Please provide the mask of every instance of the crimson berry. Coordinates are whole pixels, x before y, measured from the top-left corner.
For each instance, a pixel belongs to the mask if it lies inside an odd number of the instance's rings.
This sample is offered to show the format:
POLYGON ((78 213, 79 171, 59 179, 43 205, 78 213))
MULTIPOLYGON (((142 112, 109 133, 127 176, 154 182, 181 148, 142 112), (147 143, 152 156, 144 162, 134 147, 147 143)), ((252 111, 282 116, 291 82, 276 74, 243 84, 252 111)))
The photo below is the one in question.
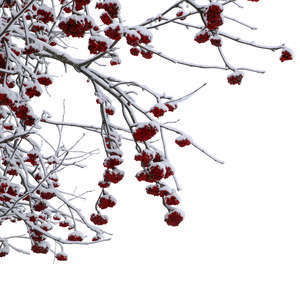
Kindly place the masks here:
POLYGON ((93 28, 91 21, 88 18, 83 16, 74 18, 75 17, 71 16, 69 17, 64 19, 59 23, 58 27, 69 37, 69 36, 81 38, 84 37, 85 32, 93 28))
POLYGON ((210 38, 211 34, 207 30, 203 30, 198 33, 196 35, 194 39, 195 41, 199 43, 203 43, 207 42, 210 38))
POLYGON ((291 51, 286 49, 284 51, 283 49, 280 59, 281 63, 282 62, 290 60, 293 60, 293 55, 291 51))
POLYGON ((33 207, 34 210, 39 212, 44 210, 48 207, 46 203, 44 201, 40 201, 36 203, 33 207))
POLYGON ((234 85, 238 84, 239 85, 241 84, 243 77, 243 73, 239 72, 235 72, 235 73, 230 74, 227 78, 229 84, 234 85))
POLYGON ((140 142, 144 142, 152 138, 158 131, 158 127, 155 123, 151 122, 147 123, 140 123, 136 128, 133 133, 133 136, 135 140, 140 142))
POLYGON ((90 0, 75 0, 75 8, 77 11, 81 10, 90 3, 90 0))
POLYGON ((88 48, 91 54, 97 54, 102 53, 107 51, 108 47, 108 41, 100 37, 92 37, 89 39, 89 43, 88 48))
POLYGON ((52 84, 52 82, 51 78, 50 78, 47 76, 42 75, 37 78, 37 79, 39 83, 40 84, 46 86, 48 86, 52 84))
POLYGON ((139 154, 135 155, 135 158, 133 158, 137 161, 141 161, 142 166, 145 167, 149 166, 150 162, 152 162, 154 158, 154 154, 153 151, 146 149, 139 154))
POLYGON ((121 39, 122 35, 122 33, 121 29, 119 25, 111 25, 104 31, 106 36, 113 40, 117 41, 121 39))
POLYGON ((59 261, 67 261, 68 259, 68 258, 67 254, 66 254, 62 252, 61 253, 57 253, 56 255, 56 259, 59 261))
POLYGON ((156 185, 151 185, 147 187, 146 188, 147 195, 148 194, 155 196, 159 196, 160 195, 160 191, 159 186, 155 184, 156 185))
POLYGON ((54 22, 54 17, 51 9, 45 6, 42 6, 42 7, 38 9, 36 13, 38 17, 39 20, 46 24, 50 22, 54 22))
POLYGON ((9 254, 9 248, 8 247, 4 247, 0 249, 0 257, 4 257, 9 254))
POLYGON ((137 32, 133 31, 130 31, 130 32, 126 34, 126 40, 128 44, 134 47, 138 46, 141 37, 140 36, 137 32))
POLYGON ((105 209, 110 207, 111 208, 115 206, 116 205, 116 201, 114 197, 110 195, 104 195, 100 197, 98 201, 98 205, 101 209, 105 209))
POLYGON ((38 97, 41 96, 41 92, 38 90, 37 86, 33 85, 35 86, 29 87, 27 87, 26 90, 25 94, 30 98, 33 98, 34 96, 38 97))
POLYGON ((156 117, 158 118, 162 116, 169 110, 167 106, 165 104, 159 103, 157 104, 151 108, 150 112, 156 117))
POLYGON ((104 174, 104 180, 108 182, 110 182, 116 184, 123 179, 124 175, 124 172, 116 168, 112 168, 114 169, 106 169, 106 170, 104 174))
POLYGON ((90 218, 91 221, 96 225, 103 225, 107 224, 108 220, 108 217, 107 216, 103 216, 99 214, 95 214, 93 213, 90 218))
POLYGON ((32 245, 31 249, 34 253, 41 254, 47 254, 49 249, 49 245, 47 243, 43 242, 39 243, 36 243, 32 245))
POLYGON ((182 15, 184 15, 184 11, 182 10, 181 10, 177 12, 176 15, 178 17, 183 17, 181 18, 180 19, 180 20, 184 20, 187 18, 182 15))
POLYGON ((104 24, 108 25, 112 24, 113 21, 112 20, 110 16, 105 12, 106 13, 103 13, 100 17, 100 18, 104 24))
POLYGON ((170 112, 172 112, 178 108, 178 105, 176 104, 171 103, 167 103, 165 104, 170 112))
POLYGON ((101 188, 108 188, 110 185, 110 183, 103 180, 101 181, 99 181, 98 186, 101 188))
POLYGON ((82 233, 78 232, 79 231, 75 231, 73 232, 68 235, 68 240, 71 241, 82 241, 84 237, 83 237, 82 233))
POLYGON ((153 56, 153 52, 149 51, 145 51, 143 50, 142 49, 141 54, 145 59, 151 59, 153 56))
POLYGON ((103 164, 105 168, 111 168, 111 169, 121 164, 122 164, 123 160, 120 157, 116 156, 112 156, 107 158, 106 158, 103 164))
POLYGON ((175 142, 178 146, 183 147, 187 146, 191 144, 191 140, 188 137, 184 136, 180 136, 176 138, 175 142))
POLYGON ((214 37, 210 39, 211 44, 216 47, 220 47, 222 46, 222 42, 221 38, 214 37))
POLYGON ((177 196, 174 195, 170 195, 165 198, 165 203, 168 205, 176 205, 180 204, 180 201, 177 196))
POLYGON ((38 155, 34 153, 28 153, 27 156, 28 158, 25 160, 23 161, 31 163, 32 166, 37 166, 38 164, 36 160, 38 159, 38 155))
POLYGON ((184 216, 182 212, 178 210, 172 210, 172 211, 166 214, 165 217, 165 222, 170 226, 178 226, 183 220, 184 216))
POLYGON ((223 23, 222 13, 223 9, 221 5, 215 4, 213 4, 209 6, 209 7, 206 14, 207 20, 207 28, 210 30, 215 30, 219 28, 223 23))
POLYGON ((140 54, 140 50, 138 48, 134 47, 135 48, 131 48, 130 51, 131 55, 136 56, 138 56, 140 54))

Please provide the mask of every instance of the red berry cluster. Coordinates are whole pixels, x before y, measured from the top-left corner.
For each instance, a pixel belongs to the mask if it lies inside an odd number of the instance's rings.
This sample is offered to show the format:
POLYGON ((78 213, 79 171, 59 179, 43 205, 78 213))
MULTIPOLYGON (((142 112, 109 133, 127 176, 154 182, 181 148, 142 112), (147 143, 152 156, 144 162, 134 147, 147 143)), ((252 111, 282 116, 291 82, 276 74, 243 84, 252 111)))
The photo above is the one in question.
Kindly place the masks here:
POLYGON ((48 208, 48 207, 45 201, 43 201, 39 200, 38 202, 37 200, 33 206, 33 208, 36 212, 40 212, 48 208))
POLYGON ((111 18, 108 13, 104 12, 100 17, 101 21, 106 25, 109 25, 113 23, 112 19, 111 18))
POLYGON ((221 47, 222 45, 222 39, 218 36, 214 35, 214 36, 210 38, 210 41, 213 46, 217 47, 221 47))
POLYGON ((0 250, 0 257, 4 257, 9 254, 9 248, 5 246, 3 247, 1 247, 0 250))
POLYGON ((194 40, 198 43, 204 43, 208 41, 210 39, 211 35, 210 31, 207 30, 207 29, 203 29, 205 30, 202 30, 196 34, 194 40))
POLYGON ((174 209, 173 209, 165 215, 165 222, 170 226, 177 226, 182 222, 184 218, 184 214, 180 210, 174 209))
POLYGON ((116 184, 122 180, 124 176, 124 172, 116 168, 112 168, 114 169, 106 169, 105 173, 104 174, 104 179, 107 183, 108 182, 116 184))
POLYGON ((55 192, 51 191, 52 190, 42 189, 41 188, 37 190, 37 194, 39 194, 42 199, 46 200, 50 200, 56 196, 55 192))
POLYGON ((153 52, 151 51, 145 50, 147 51, 143 50, 141 52, 142 57, 146 59, 151 59, 153 56, 153 52))
POLYGON ((153 57, 153 53, 151 50, 147 50, 140 48, 144 45, 143 44, 147 45, 148 44, 152 41, 152 35, 149 31, 142 27, 139 27, 134 30, 127 30, 126 34, 126 38, 127 44, 134 47, 130 49, 130 53, 134 56, 138 56, 140 54, 146 59, 150 59, 153 57))
POLYGON ((90 218, 91 221, 96 225, 103 225, 107 224, 108 220, 108 218, 109 217, 98 214, 95 214, 93 213, 90 218))
POLYGON ((223 9, 221 5, 217 4, 213 4, 208 7, 206 14, 207 23, 206 26, 209 30, 217 30, 223 23, 223 19, 222 15, 223 9))
POLYGON ((147 141, 153 137, 158 131, 158 127, 154 122, 151 122, 147 123, 140 123, 135 129, 133 133, 133 138, 138 142, 143 142, 147 141))
POLYGON ((90 0, 75 0, 75 9, 78 11, 82 10, 82 9, 90 3, 90 0))
POLYGON ((51 9, 48 8, 44 6, 43 8, 43 6, 39 8, 36 13, 37 17, 38 20, 41 21, 46 24, 50 22, 54 22, 54 17, 51 9))
POLYGON ((229 84, 234 85, 238 84, 239 85, 241 84, 243 77, 243 73, 239 72, 235 72, 235 73, 230 74, 227 78, 229 84))
POLYGON ((102 38, 91 37, 89 40, 89 43, 88 48, 91 54, 97 54, 102 53, 107 51, 108 47, 108 41, 107 41, 102 38))
POLYGON ((177 12, 176 15, 177 17, 181 17, 180 20, 184 20, 187 18, 184 16, 184 12, 185 11, 181 10, 177 12))
POLYGON ((93 28, 92 23, 87 17, 75 16, 71 16, 64 19, 59 23, 58 27, 69 37, 69 36, 81 38, 84 37, 86 31, 87 31, 93 28))
POLYGON ((105 190, 106 188, 110 187, 111 183, 116 184, 122 180, 124 176, 124 172, 115 167, 117 167, 123 163, 122 152, 118 149, 114 147, 119 147, 118 143, 112 143, 108 140, 105 147, 109 146, 107 150, 110 155, 104 160, 103 165, 106 169, 104 173, 103 178, 98 184, 99 187, 103 189, 97 201, 96 206, 97 212, 96 214, 92 214, 90 220, 96 225, 105 225, 108 221, 108 217, 100 214, 99 209, 105 209, 114 207, 116 204, 116 199, 105 190))
POLYGON ((205 29, 202 30, 196 34, 194 40, 199 43, 204 43, 208 41, 210 41, 213 46, 218 47, 222 47, 222 40, 219 36, 215 34, 213 35, 209 30, 205 29))
POLYGON ((0 107, 3 106, 8 106, 12 112, 13 111, 15 113, 16 117, 23 121, 24 125, 29 126, 31 126, 35 124, 36 118, 32 112, 32 110, 28 104, 24 102, 25 103, 19 103, 14 99, 16 98, 14 94, 9 92, 9 91, 2 89, 0 89, 0 107))
POLYGON ((116 168, 114 167, 121 165, 123 161, 121 157, 117 155, 113 155, 105 159, 103 164, 104 166, 105 167, 111 169, 116 168))
POLYGON ((43 75, 39 75, 37 79, 40 85, 48 86, 52 84, 52 80, 49 76, 43 75))
POLYGON ((284 49, 281 54, 280 61, 282 62, 290 60, 293 60, 293 56, 292 51, 288 49, 284 49))
POLYGON ((34 253, 41 254, 47 254, 49 250, 49 245, 45 242, 37 242, 32 245, 31 249, 34 253))
POLYGON ((112 66, 119 65, 121 62, 119 58, 120 57, 113 57, 110 62, 111 67, 112 66))
POLYGON ((106 36, 111 39, 117 41, 119 41, 122 37, 122 29, 120 25, 118 24, 113 24, 109 26, 108 26, 106 30, 104 31, 106 36))
POLYGON ((137 31, 131 30, 126 33, 126 38, 127 44, 128 44, 134 47, 138 46, 140 42, 141 38, 141 37, 138 33, 137 31))
POLYGON ((41 96, 41 91, 38 86, 39 85, 29 85, 31 86, 27 86, 26 89, 25 94, 30 98, 37 97, 41 96))
POLYGON ((112 196, 108 194, 104 194, 100 196, 98 200, 98 204, 99 208, 104 209, 111 208, 115 206, 116 204, 116 199, 112 196))
POLYGON ((79 242, 83 241, 84 237, 82 233, 78 231, 74 231, 68 235, 68 240, 71 241, 75 242, 79 242))
POLYGON ((119 2, 116 0, 103 0, 103 1, 96 4, 96 8, 100 9, 104 9, 107 13, 112 19, 116 18, 119 16, 120 6, 119 2))
POLYGON ((163 103, 159 103, 155 105, 150 109, 150 111, 154 116, 158 118, 163 116, 165 113, 169 111, 172 112, 178 108, 177 104, 169 103, 161 104, 163 103))
POLYGON ((36 47, 36 45, 32 44, 28 44, 30 45, 26 45, 22 52, 23 52, 23 54, 29 55, 38 53, 39 51, 40 53, 40 47, 36 47))
POLYGON ((178 137, 177 137, 175 141, 175 142, 178 146, 183 147, 191 145, 191 139, 189 137, 182 135, 178 137))
POLYGON ((12 198, 17 196, 19 191, 19 187, 16 185, 8 181, 2 181, 1 179, 0 188, 0 201, 7 202, 11 201, 12 198))
POLYGON ((135 155, 135 160, 140 162, 143 170, 137 173, 136 177, 138 181, 144 181, 155 184, 147 186, 146 189, 147 194, 160 197, 162 198, 163 204, 168 210, 170 216, 164 219, 168 225, 173 226, 177 226, 183 219, 183 214, 178 210, 176 210, 171 206, 180 204, 180 200, 179 197, 174 190, 168 187, 162 180, 174 175, 173 169, 169 163, 160 152, 147 149, 143 149, 139 154, 135 155), (175 212, 181 216, 181 218, 179 217, 175 218, 173 212, 175 212))
POLYGON ((25 162, 29 162, 32 166, 36 166, 38 165, 37 158, 38 160, 38 155, 35 153, 27 153, 27 159, 23 161, 25 162))
POLYGON ((158 118, 163 116, 168 110, 168 107, 166 105, 162 104, 159 103, 159 104, 154 105, 151 109, 150 111, 154 116, 158 118))
POLYGON ((114 115, 115 111, 115 108, 111 105, 107 106, 105 109, 105 113, 106 111, 107 115, 111 115, 110 116, 114 115))
POLYGON ((68 258, 67 254, 66 254, 62 252, 58 253, 57 252, 56 256, 55 256, 58 261, 67 261, 68 259, 68 258))

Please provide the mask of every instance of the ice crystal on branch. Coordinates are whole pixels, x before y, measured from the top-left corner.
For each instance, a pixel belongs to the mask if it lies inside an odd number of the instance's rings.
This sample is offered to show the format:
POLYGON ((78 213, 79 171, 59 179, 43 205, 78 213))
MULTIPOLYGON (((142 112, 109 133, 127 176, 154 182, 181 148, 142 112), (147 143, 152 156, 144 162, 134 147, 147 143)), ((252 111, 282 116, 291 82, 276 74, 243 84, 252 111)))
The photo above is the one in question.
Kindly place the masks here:
MULTIPOLYGON (((113 187, 124 179, 122 141, 129 141, 137 153, 131 158, 141 166, 136 176, 137 182, 151 183, 145 187, 146 194, 159 198, 167 211, 164 220, 168 226, 177 226, 184 220, 184 213, 176 207, 182 202, 177 193, 180 189, 175 176, 175 171, 167 152, 169 146, 164 138, 166 134, 174 135, 174 146, 195 148, 218 163, 223 163, 195 143, 193 139, 166 120, 178 108, 183 106, 183 102, 199 90, 177 99, 157 92, 142 84, 129 79, 125 81, 102 74, 102 67, 114 74, 112 67, 121 64, 124 58, 119 56, 119 49, 124 48, 141 63, 139 56, 150 61, 154 58, 190 67, 227 71, 227 82, 232 85, 240 85, 246 78, 247 72, 263 73, 247 66, 236 66, 231 62, 230 53, 224 54, 223 45, 228 40, 244 45, 273 52, 281 51, 280 61, 293 60, 293 52, 284 45, 268 46, 248 41, 224 31, 224 25, 229 21, 253 30, 252 26, 230 16, 230 6, 243 7, 238 3, 257 2, 259 0, 222 0, 216 1, 180 0, 157 15, 133 26, 122 19, 122 10, 119 0, 62 0, 58 1, 22 0, 2 0, 0 23, 0 119, 1 123, 0 144, 0 257, 6 257, 12 250, 27 254, 31 252, 15 245, 15 240, 21 239, 27 241, 32 252, 40 254, 53 253, 56 260, 65 261, 69 258, 64 251, 64 245, 75 244, 87 245, 108 240, 110 235, 102 228, 110 219, 101 211, 116 207, 117 201, 113 195, 113 187), (72 68, 81 74, 82 80, 91 83, 96 98, 90 102, 98 108, 102 119, 102 126, 89 125, 60 121, 45 111, 42 115, 36 115, 34 108, 35 102, 40 100, 49 85, 55 85, 55 78, 49 72, 48 64, 55 62, 72 68), (60 175, 62 170, 71 166, 82 168, 81 161, 93 155, 94 151, 85 151, 79 156, 71 156, 80 139, 67 149, 62 142, 62 129, 65 125, 99 134, 103 142, 103 175, 95 185, 99 192, 93 211, 86 217, 72 201, 86 196, 65 191, 59 187, 65 179, 60 175), (205 65, 201 58, 196 62, 181 61, 162 52, 155 42, 157 30, 164 28, 173 34, 170 24, 190 29, 187 33, 195 47, 203 47, 203 43, 208 43, 212 50, 220 55, 223 65, 205 65), (40 136, 41 128, 57 127, 59 134, 59 142, 57 147, 45 136, 40 136), (82 48, 88 50, 90 57, 82 58, 79 50, 74 58, 67 53, 73 41, 80 39, 82 48), (10 234, 8 224, 23 223, 23 230, 17 235, 10 234), (136 93, 136 89, 153 97, 153 102, 146 104, 139 100, 140 93, 136 93), (127 127, 114 124, 113 119, 118 110, 122 115, 127 127)), ((126 7, 126 0, 122 4, 126 7)))

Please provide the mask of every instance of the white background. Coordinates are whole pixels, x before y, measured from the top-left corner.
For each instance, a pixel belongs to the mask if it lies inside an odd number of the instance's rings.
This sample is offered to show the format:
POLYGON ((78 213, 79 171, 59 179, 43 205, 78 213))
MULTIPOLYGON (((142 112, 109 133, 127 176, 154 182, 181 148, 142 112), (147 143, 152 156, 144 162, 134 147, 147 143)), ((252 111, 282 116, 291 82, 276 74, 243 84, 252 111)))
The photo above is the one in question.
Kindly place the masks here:
MULTIPOLYGON (((228 31, 251 40, 268 44, 278 44, 285 42, 296 53, 296 61, 282 64, 279 60, 280 52, 275 53, 243 46, 236 47, 230 43, 224 45, 224 52, 233 64, 267 70, 265 75, 246 73, 243 84, 238 87, 230 87, 226 81, 227 72, 190 69, 166 63, 158 58, 148 61, 127 56, 127 51, 122 53, 123 66, 112 69, 115 77, 139 80, 159 91, 179 97, 208 81, 208 86, 181 106, 178 113, 169 117, 174 120, 180 116, 179 128, 186 130, 200 144, 226 162, 225 166, 217 165, 192 148, 178 148, 173 141, 175 136, 170 137, 169 152, 183 190, 181 194, 183 201, 181 206, 187 217, 180 227, 175 229, 166 226, 163 221, 164 211, 159 200, 146 196, 143 184, 136 181, 134 175, 140 168, 133 160, 134 150, 130 144, 124 143, 126 179, 112 192, 118 200, 118 206, 109 212, 110 224, 105 228, 114 234, 112 241, 90 247, 68 247, 69 262, 52 264, 52 257, 40 255, 23 256, 15 253, 0 261, 0 293, 9 293, 8 299, 108 299, 150 300, 154 299, 253 300, 300 300, 300 244, 299 240, 300 222, 300 192, 299 188, 300 170, 299 66, 297 62, 297 54, 300 46, 298 34, 300 5, 296 0, 245 2, 244 11, 233 8, 231 16, 240 16, 245 21, 259 27, 259 31, 249 32, 235 25, 227 27, 228 31)), ((88 124, 100 122, 98 114, 94 113, 96 105, 89 84, 77 74, 71 73, 57 78, 55 88, 49 89, 53 96, 51 106, 60 109, 64 98, 71 107, 67 111, 68 120, 83 120, 88 124)), ((197 63, 221 63, 214 48, 193 43, 194 32, 171 26, 155 35, 154 45, 167 54, 197 63)), ((152 1, 122 0, 123 15, 129 24, 135 24, 150 16, 155 15, 174 1, 152 1)), ((103 155, 90 162, 90 168, 76 176, 70 171, 67 182, 78 185, 81 190, 94 188, 102 172, 101 166, 103 155)), ((99 137, 87 138, 86 146, 96 149, 100 144, 99 137)), ((145 107, 152 104, 141 97, 137 101, 145 107)), ((96 199, 90 197, 86 204, 92 206, 96 199)), ((82 54, 77 50, 76 58, 82 54)), ((50 100, 41 100, 48 104, 50 100)))

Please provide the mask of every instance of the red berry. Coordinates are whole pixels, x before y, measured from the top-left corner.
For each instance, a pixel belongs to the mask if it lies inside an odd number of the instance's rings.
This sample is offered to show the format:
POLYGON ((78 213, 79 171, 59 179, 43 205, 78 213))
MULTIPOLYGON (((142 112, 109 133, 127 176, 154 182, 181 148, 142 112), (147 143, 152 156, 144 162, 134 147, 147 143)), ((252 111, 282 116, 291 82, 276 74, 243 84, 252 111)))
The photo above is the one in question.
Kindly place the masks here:
POLYGON ((293 55, 291 50, 286 49, 285 48, 282 52, 280 59, 281 63, 282 62, 290 60, 293 60, 293 55))
POLYGON ((238 84, 239 85, 241 84, 243 77, 243 73, 239 72, 235 72, 235 73, 230 74, 227 78, 229 84, 234 85, 238 84))
POLYGON ((59 261, 67 261, 68 259, 68 258, 67 254, 66 254, 62 252, 61 253, 57 253, 56 255, 56 259, 59 261))
POLYGON ((178 226, 183 220, 184 216, 182 212, 178 210, 172 210, 172 211, 166 214, 165 217, 165 222, 170 226, 178 226))
POLYGON ((116 205, 116 201, 114 197, 110 195, 104 195, 100 197, 98 201, 98 205, 101 209, 105 209, 110 207, 111 208, 115 206, 116 205))
POLYGON ((209 7, 206 14, 207 22, 207 28, 210 30, 215 30, 219 28, 223 23, 222 13, 223 9, 221 5, 217 4, 213 4, 209 6, 209 7))
POLYGON ((68 240, 71 241, 82 241, 84 237, 83 237, 82 233, 78 232, 79 231, 75 231, 73 232, 68 235, 68 240))
POLYGON ((211 34, 210 32, 206 30, 203 30, 198 33, 196 35, 194 39, 195 41, 199 43, 203 43, 207 42, 210 38, 211 34))
POLYGON ((144 142, 150 139, 158 132, 158 128, 156 124, 152 122, 148 122, 150 123, 140 123, 136 128, 134 131, 133 136, 135 140, 140 142, 144 142))
POLYGON ((131 55, 136 56, 138 56, 140 54, 140 50, 137 48, 131 48, 130 51, 131 55))
POLYGON ((157 104, 151 108, 150 112, 156 117, 158 118, 162 116, 169 110, 167 106, 165 104, 159 103, 157 104))
POLYGON ((108 217, 107 216, 103 216, 98 214, 92 214, 90 218, 91 221, 96 225, 103 225, 107 224, 108 221, 108 217))
POLYGON ((176 138, 175 142, 178 146, 183 147, 187 146, 191 144, 191 142, 190 138, 187 137, 183 135, 181 136, 180 136, 177 138, 176 138))

